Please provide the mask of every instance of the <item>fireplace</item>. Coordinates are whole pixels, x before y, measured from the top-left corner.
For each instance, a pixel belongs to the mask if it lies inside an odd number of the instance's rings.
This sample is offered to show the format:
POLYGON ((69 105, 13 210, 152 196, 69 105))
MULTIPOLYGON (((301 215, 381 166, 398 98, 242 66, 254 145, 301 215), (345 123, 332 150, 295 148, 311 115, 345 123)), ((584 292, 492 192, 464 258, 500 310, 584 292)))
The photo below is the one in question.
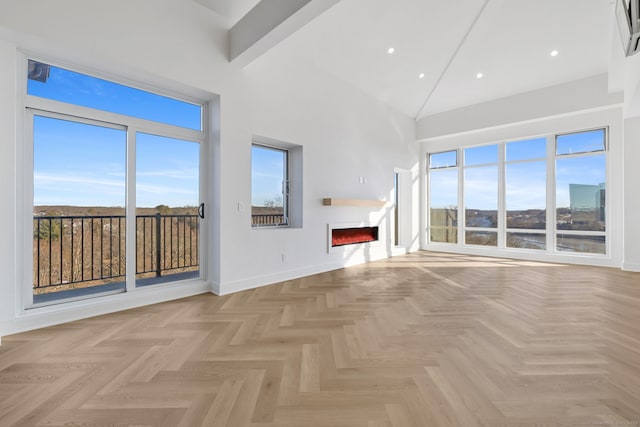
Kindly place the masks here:
POLYGON ((378 226, 367 226, 348 224, 328 225, 328 249, 350 245, 365 244, 370 244, 373 242, 378 242, 379 228, 378 226))

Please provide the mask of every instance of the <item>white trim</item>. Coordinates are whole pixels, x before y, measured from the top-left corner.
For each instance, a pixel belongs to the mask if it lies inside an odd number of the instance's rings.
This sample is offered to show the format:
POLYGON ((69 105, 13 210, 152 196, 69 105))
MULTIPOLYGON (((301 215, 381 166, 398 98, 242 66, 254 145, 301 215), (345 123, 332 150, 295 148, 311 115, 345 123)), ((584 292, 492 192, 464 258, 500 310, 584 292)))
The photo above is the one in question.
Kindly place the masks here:
POLYGON ((17 84, 18 88, 17 98, 18 102, 16 113, 17 120, 16 149, 16 232, 16 251, 18 258, 16 265, 15 313, 20 313, 24 308, 33 304, 33 251, 32 242, 33 224, 32 220, 33 216, 33 111, 25 109, 25 103, 27 80, 26 58, 18 54, 17 62, 18 66, 17 84))
POLYGON ((459 163, 458 168, 457 185, 458 189, 457 196, 457 229, 456 227, 457 235, 457 244, 461 246, 465 244, 465 237, 464 230, 466 222, 465 201, 464 175, 465 171, 464 165, 465 163, 465 151, 463 148, 457 147, 459 163))
POLYGON ((632 272, 640 272, 640 263, 623 263, 622 268, 622 270, 632 272))
POLYGON ((523 260, 538 261, 565 264, 587 265, 618 268, 621 266, 609 257, 603 255, 593 254, 585 254, 574 252, 556 252, 550 253, 543 250, 533 250, 513 248, 508 248, 500 249, 495 247, 491 247, 475 245, 462 245, 438 243, 431 243, 428 247, 421 249, 427 251, 451 253, 489 257, 507 258, 523 260))
POLYGON ((498 144, 498 161, 497 168, 498 166, 497 175, 498 182, 497 225, 496 223, 497 231, 497 248, 503 248, 507 247, 506 234, 507 236, 506 227, 507 210, 506 205, 506 144, 498 144))
POLYGON ((210 141, 211 126, 209 122, 209 117, 211 105, 209 102, 202 104, 204 142, 199 144, 199 202, 204 204, 204 218, 198 218, 199 226, 198 244, 199 262, 199 277, 203 280, 211 280, 209 273, 209 247, 213 244, 209 237, 208 229, 209 231, 208 221, 211 217, 212 207, 211 199, 209 198, 211 193, 209 185, 210 175, 209 173, 212 166, 209 161, 209 154, 211 149, 211 139, 210 141))
MULTIPOLYGON (((591 108, 575 111, 530 119, 490 126, 478 128, 442 135, 433 136, 417 139, 417 143, 435 141, 470 135, 479 133, 519 127, 525 125, 538 123, 556 119, 560 119, 605 111, 619 109, 623 108, 624 103, 617 103, 604 106, 591 108)), ((525 136, 508 142, 514 142, 525 139, 530 139, 530 137, 525 136)), ((543 136, 548 133, 546 131, 540 135, 543 136)), ((536 137, 532 135, 531 139, 536 137)), ((479 145, 485 145, 484 142, 479 145)))
POLYGON ((88 119, 100 122, 105 122, 105 126, 118 125, 133 128, 142 133, 150 133, 171 138, 199 142, 204 142, 204 131, 199 131, 134 117, 62 102, 30 95, 25 95, 25 107, 44 112, 56 113, 72 117, 79 120, 88 119))
POLYGON ((547 156, 546 161, 546 220, 546 247, 544 252, 556 252, 555 249, 557 246, 557 237, 554 231, 556 227, 556 219, 557 212, 556 207, 556 167, 555 144, 555 135, 546 135, 546 152, 547 156))
POLYGON ((292 280, 298 279, 309 276, 343 268, 346 266, 340 263, 327 263, 312 266, 265 275, 248 277, 243 279, 213 285, 213 292, 220 296, 282 282, 292 280))
POLYGON ((136 139, 137 129, 130 127, 127 130, 126 153, 125 167, 126 169, 126 187, 125 191, 126 197, 125 208, 126 214, 125 221, 126 225, 125 240, 125 251, 126 293, 134 291, 136 286, 137 252, 137 235, 137 220, 136 213, 137 205, 136 200, 137 196, 136 157, 136 139))
POLYGON ((85 299, 62 304, 30 309, 19 313, 7 327, 6 335, 17 333, 110 313, 206 293, 211 290, 211 283, 204 281, 198 280, 191 282, 175 282, 164 286, 160 285, 138 288, 133 291, 96 298, 85 299))

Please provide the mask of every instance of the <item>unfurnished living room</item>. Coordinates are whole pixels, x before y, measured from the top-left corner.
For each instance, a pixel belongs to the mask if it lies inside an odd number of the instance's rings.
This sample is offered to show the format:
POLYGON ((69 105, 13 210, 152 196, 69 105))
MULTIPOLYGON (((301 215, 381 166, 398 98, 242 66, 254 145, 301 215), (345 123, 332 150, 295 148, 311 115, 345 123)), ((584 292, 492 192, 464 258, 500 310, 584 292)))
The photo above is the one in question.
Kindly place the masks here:
POLYGON ((640 426, 640 155, 640 0, 148 0, 96 2, 77 0, 0 0, 0 178, 3 204, 0 215, 0 426, 225 426, 234 427, 640 426))

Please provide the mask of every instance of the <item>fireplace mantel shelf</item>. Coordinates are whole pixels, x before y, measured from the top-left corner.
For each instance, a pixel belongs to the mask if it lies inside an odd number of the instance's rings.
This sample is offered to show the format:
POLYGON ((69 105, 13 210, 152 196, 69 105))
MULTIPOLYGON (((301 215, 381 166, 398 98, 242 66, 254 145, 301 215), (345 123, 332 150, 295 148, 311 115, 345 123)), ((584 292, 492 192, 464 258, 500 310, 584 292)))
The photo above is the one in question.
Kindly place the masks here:
POLYGON ((381 207, 385 205, 386 201, 382 200, 366 199, 356 199, 334 198, 325 198, 322 200, 324 206, 341 206, 364 207, 381 207))

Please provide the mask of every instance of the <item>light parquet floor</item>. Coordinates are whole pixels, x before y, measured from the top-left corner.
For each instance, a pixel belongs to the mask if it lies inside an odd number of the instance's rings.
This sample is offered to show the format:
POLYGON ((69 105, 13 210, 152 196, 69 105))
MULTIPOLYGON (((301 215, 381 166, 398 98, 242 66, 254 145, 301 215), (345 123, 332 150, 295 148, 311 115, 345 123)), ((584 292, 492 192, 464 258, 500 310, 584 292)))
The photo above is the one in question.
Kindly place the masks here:
POLYGON ((603 268, 561 265, 426 252, 421 252, 220 297, 203 295, 4 337, 0 351, 0 426, 219 426, 284 427, 559 426, 640 426, 640 275, 603 268))

